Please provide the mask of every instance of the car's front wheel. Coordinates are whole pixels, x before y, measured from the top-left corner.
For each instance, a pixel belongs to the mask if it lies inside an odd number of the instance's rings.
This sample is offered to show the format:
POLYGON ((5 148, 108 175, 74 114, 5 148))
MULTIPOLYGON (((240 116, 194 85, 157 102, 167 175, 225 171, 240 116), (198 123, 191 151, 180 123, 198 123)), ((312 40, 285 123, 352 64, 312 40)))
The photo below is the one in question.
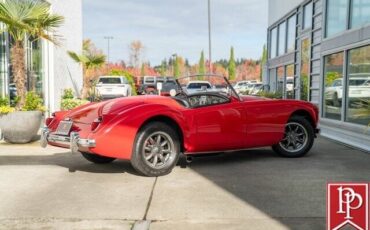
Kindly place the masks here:
POLYGON ((175 166, 179 158, 180 152, 180 148, 179 137, 176 131, 170 126, 162 122, 151 122, 141 129, 137 136, 134 144, 134 148, 131 160, 131 164, 137 171, 146 176, 161 176, 170 173, 175 166))
POLYGON ((112 162, 117 159, 114 158, 106 157, 94 154, 87 153, 81 152, 82 156, 87 160, 93 163, 98 164, 107 164, 112 162))
POLYGON ((286 125, 283 139, 277 144, 272 147, 275 152, 284 157, 288 157, 292 158, 301 157, 307 154, 312 147, 315 138, 314 129, 308 120, 305 117, 297 116, 291 118, 286 125))

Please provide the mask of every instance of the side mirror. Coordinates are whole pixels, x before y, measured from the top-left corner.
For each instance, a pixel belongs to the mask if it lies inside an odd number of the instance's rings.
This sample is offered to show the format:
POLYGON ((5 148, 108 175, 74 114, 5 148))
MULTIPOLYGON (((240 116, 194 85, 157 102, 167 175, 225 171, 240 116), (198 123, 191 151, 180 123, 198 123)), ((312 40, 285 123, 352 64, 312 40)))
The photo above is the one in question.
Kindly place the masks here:
POLYGON ((171 89, 170 91, 170 95, 171 97, 175 97, 177 95, 177 91, 175 89, 171 89))

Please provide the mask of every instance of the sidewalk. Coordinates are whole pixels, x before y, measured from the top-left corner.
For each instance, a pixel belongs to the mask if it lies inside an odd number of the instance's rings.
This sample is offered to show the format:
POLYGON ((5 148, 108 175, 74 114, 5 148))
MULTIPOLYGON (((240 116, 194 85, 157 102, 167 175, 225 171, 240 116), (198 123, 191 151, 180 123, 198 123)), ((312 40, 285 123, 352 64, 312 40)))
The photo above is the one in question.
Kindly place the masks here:
POLYGON ((0 229, 38 229, 42 228, 63 229, 131 229, 135 222, 145 219, 150 221, 150 229, 303 229, 325 229, 325 199, 326 181, 370 181, 370 155, 335 143, 319 137, 310 154, 306 158, 296 159, 287 159, 278 157, 269 149, 252 150, 210 157, 197 158, 186 168, 176 167, 170 175, 157 178, 138 177, 128 162, 118 161, 108 165, 93 165, 78 155, 73 155, 62 149, 49 147, 45 149, 40 148, 37 143, 26 145, 10 145, 0 141, 0 229))

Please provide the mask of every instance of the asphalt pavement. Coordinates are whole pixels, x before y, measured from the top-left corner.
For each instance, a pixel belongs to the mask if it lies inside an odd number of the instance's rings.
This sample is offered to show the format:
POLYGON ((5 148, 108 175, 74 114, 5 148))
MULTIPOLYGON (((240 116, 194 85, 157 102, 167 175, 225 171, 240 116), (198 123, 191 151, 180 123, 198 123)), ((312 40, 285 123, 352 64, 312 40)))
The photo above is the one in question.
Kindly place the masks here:
POLYGON ((185 168, 177 166, 171 174, 157 178, 148 178, 137 175, 128 162, 118 161, 108 165, 94 165, 78 155, 73 155, 67 150, 51 147, 44 149, 40 148, 37 142, 25 145, 11 145, 0 141, 0 229, 149 229, 153 230, 198 229, 325 229, 326 183, 330 181, 370 182, 370 154, 344 146, 323 138, 318 138, 309 155, 299 159, 289 159, 277 157, 269 148, 257 149, 206 157, 197 158, 185 168))

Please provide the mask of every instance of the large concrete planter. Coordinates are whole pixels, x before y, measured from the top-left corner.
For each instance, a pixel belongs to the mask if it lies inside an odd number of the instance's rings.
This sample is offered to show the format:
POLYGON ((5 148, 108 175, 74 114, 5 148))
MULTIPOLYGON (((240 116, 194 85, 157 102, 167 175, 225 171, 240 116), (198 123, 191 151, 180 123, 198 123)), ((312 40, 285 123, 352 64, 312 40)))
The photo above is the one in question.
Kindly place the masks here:
POLYGON ((18 112, 13 112, 6 115, 0 116, 0 127, 3 137, 6 142, 22 144, 31 142, 37 134, 41 124, 42 118, 42 113, 39 111, 16 111, 18 112))

